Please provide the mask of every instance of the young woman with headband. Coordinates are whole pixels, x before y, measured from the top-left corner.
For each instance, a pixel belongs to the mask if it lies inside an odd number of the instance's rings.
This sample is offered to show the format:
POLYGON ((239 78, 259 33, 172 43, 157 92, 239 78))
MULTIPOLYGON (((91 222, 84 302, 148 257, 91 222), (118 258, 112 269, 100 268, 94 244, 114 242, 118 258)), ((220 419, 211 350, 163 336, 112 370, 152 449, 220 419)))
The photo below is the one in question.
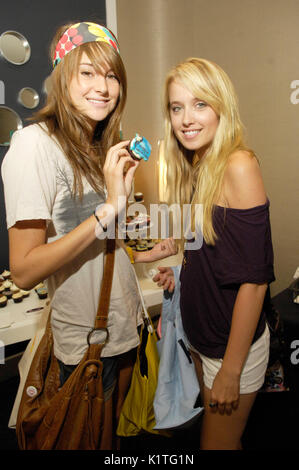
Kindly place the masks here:
MULTIPOLYGON (((103 232, 113 226, 120 210, 119 200, 126 202, 138 163, 133 160, 126 149, 128 141, 120 141, 120 122, 126 99, 126 75, 116 38, 106 27, 89 22, 61 26, 53 40, 50 51, 54 69, 51 75, 51 85, 46 104, 35 116, 35 122, 14 134, 2 166, 10 250, 10 268, 15 284, 24 289, 29 289, 46 279, 51 303, 51 321, 54 340, 54 352, 60 364, 62 385, 80 361, 87 347, 87 334, 93 326, 97 309, 103 269, 105 243, 103 232)), ((118 415, 130 379, 135 350, 139 342, 137 327, 142 321, 140 300, 133 270, 128 256, 120 243, 116 242, 115 263, 108 322, 109 340, 103 348, 102 357, 104 365, 103 378, 107 413, 111 413, 113 391, 118 377, 119 398, 117 408, 118 415)), ((148 257, 148 261, 173 254, 173 242, 165 241, 148 257)), ((92 342, 103 341, 104 332, 96 331, 92 338, 92 342)))
MULTIPOLYGON (((265 313, 269 299, 268 284, 274 280, 273 255, 269 217, 269 204, 264 187, 258 161, 254 153, 245 146, 236 96, 230 79, 220 67, 211 61, 195 58, 191 58, 171 69, 167 77, 164 92, 165 134, 163 152, 166 187, 164 201, 183 204, 202 204, 203 211, 202 234, 196 233, 199 241, 203 235, 203 246, 192 249, 191 241, 185 251, 180 275, 181 293, 181 315, 200 384, 205 409, 203 418, 200 449, 240 449, 242 434, 257 393, 263 384, 268 360, 269 346, 269 332, 265 320, 265 313)), ((160 273, 153 279, 170 292, 175 288, 173 274, 170 268, 160 268, 160 273)))

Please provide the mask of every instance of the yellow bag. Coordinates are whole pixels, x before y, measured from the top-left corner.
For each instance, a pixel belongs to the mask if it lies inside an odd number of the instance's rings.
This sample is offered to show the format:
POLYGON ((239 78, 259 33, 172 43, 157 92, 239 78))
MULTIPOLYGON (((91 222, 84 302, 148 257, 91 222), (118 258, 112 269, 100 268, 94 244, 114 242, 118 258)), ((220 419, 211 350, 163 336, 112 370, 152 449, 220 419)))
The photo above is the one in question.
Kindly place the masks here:
POLYGON ((146 309, 142 292, 136 275, 136 280, 143 309, 144 323, 140 335, 140 343, 137 350, 137 358, 134 366, 130 388, 123 405, 116 433, 120 436, 134 436, 144 433, 151 433, 166 436, 170 436, 169 432, 153 429, 156 423, 155 418, 153 404, 158 381, 159 360, 159 356, 157 348, 157 337, 152 324, 151 319, 146 309))
POLYGON ((157 338, 150 319, 146 319, 140 335, 140 342, 137 352, 137 358, 134 366, 130 388, 122 408, 118 425, 117 432, 118 436, 135 436, 145 432, 157 434, 161 434, 161 432, 153 429, 156 423, 154 414, 153 403, 158 379, 159 357, 156 344, 157 338))

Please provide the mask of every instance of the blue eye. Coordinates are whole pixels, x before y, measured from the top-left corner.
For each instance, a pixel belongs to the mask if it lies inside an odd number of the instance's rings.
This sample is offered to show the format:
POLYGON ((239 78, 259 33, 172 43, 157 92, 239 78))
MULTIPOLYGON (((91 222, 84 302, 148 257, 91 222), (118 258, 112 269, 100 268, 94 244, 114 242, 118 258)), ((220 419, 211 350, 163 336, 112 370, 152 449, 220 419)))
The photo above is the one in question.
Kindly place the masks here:
POLYGON ((202 108, 207 106, 207 105, 204 101, 201 101, 197 102, 195 106, 198 108, 202 108))
POLYGON ((179 106, 173 106, 172 108, 171 106, 171 111, 175 113, 179 112, 181 109, 181 107, 179 106))

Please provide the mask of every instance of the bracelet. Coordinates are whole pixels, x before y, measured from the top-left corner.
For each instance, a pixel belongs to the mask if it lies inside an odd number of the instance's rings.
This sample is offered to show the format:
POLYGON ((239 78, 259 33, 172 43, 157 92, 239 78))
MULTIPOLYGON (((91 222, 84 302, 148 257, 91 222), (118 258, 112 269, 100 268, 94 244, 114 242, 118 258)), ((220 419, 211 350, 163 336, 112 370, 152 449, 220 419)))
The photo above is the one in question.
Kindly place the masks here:
POLYGON ((104 227, 101 222, 101 221, 97 215, 95 210, 93 214, 94 215, 97 221, 104 232, 108 231, 107 230, 107 225, 104 227))

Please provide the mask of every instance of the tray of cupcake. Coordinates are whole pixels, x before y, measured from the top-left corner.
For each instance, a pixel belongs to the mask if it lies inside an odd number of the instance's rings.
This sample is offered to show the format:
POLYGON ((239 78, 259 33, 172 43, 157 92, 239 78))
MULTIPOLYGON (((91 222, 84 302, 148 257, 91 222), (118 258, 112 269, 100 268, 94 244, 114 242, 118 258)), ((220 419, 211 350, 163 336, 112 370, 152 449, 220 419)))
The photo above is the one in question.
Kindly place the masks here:
POLYGON ((135 251, 148 251, 152 249, 155 245, 161 242, 161 239, 153 239, 149 237, 145 238, 135 239, 126 239, 125 243, 135 251))
POLYGON ((40 283, 31 290, 23 290, 16 286, 11 276, 11 272, 6 269, 0 274, 0 308, 4 308, 12 302, 16 303, 21 303, 24 299, 28 297, 33 293, 40 299, 47 299, 48 295, 47 289, 43 282, 40 283))
POLYGON ((142 213, 136 213, 134 216, 130 215, 127 216, 125 225, 127 233, 128 232, 137 232, 141 230, 146 230, 152 226, 151 222, 150 217, 148 214, 142 213))

